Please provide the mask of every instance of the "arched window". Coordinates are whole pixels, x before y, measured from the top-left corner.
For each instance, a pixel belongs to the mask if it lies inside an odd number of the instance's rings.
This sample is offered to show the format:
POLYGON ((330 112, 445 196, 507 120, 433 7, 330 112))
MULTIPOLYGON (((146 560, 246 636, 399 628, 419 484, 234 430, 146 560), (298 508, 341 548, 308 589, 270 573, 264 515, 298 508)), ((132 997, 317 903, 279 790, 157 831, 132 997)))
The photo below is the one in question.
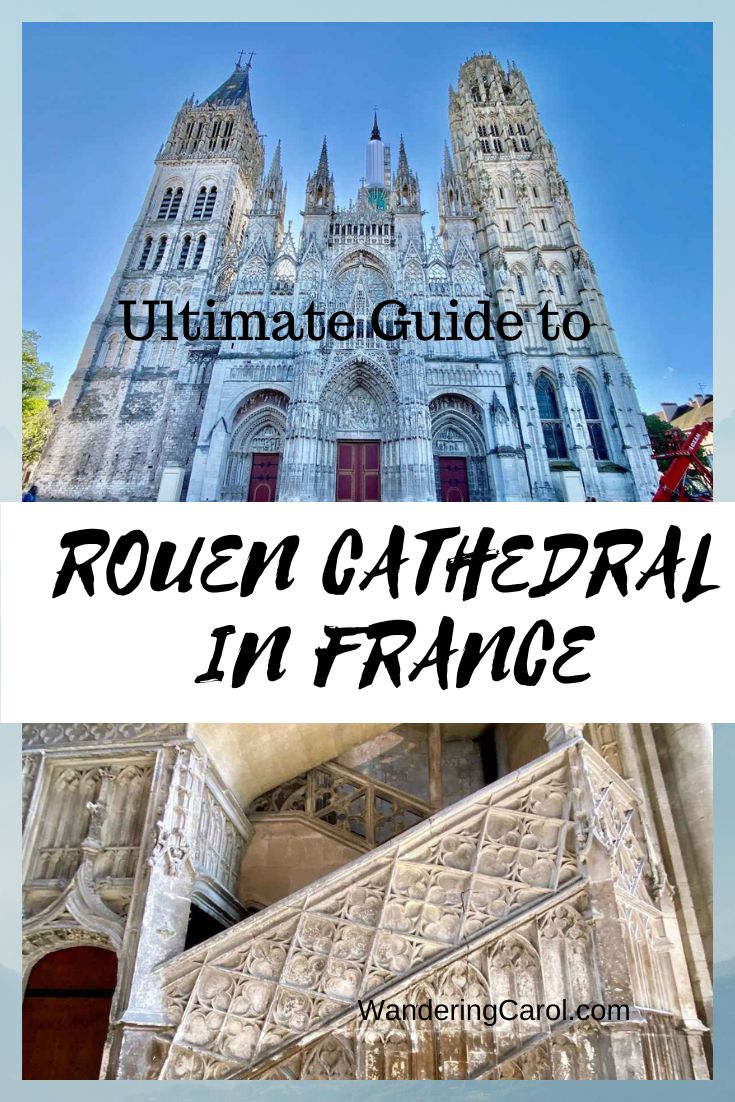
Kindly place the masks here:
POLYGON ((167 241, 167 235, 162 235, 159 239, 152 267, 154 271, 160 267, 165 252, 167 241))
POLYGON ((181 249, 178 262, 178 268, 182 270, 185 266, 191 246, 192 239, 190 235, 186 235, 184 238, 181 249))
POLYGON ((521 298, 525 298, 525 288, 523 278, 519 272, 516 277, 518 292, 521 298))
POLYGON ((589 435, 595 459, 599 461, 605 461, 609 459, 609 454, 605 438, 597 402, 593 388, 591 384, 586 377, 579 375, 576 379, 589 435))
POLYGON ((545 444, 549 459, 567 459, 568 453, 555 388, 550 379, 546 375, 541 375, 535 385, 535 391, 545 444))
POLYGON ((118 350, 120 338, 118 333, 114 333, 110 335, 104 355, 103 360, 104 366, 111 367, 114 363, 118 350))
POLYGON ((555 275, 555 279, 559 295, 563 298, 565 294, 565 290, 561 275, 557 272, 555 275))
POLYGON ((160 220, 165 219, 168 215, 173 197, 173 190, 170 186, 166 190, 161 203, 157 217, 160 220))
POLYGON ((172 220, 177 217, 183 196, 183 188, 179 187, 175 191, 168 214, 168 219, 172 220))
POLYGON ((216 119, 213 123, 210 133, 208 146, 210 151, 212 151, 216 148, 217 140, 221 127, 221 119, 216 119))
POLYGON ((201 219, 207 195, 206 187, 202 187, 199 191, 196 200, 192 216, 195 219, 201 219))
POLYGON ((217 188, 213 185, 209 190, 204 207, 203 216, 202 214, 203 219, 208 219, 212 217, 217 195, 217 188))
POLYGON ((143 362, 139 364, 140 369, 144 371, 153 373, 157 372, 162 362, 163 356, 167 346, 162 341, 160 332, 154 332, 151 338, 146 343, 142 358, 143 362))
POLYGON ((152 246, 153 239, 149 235, 145 240, 138 267, 139 270, 144 269, 148 260, 152 246))
POLYGON ((199 268, 204 252, 206 241, 206 235, 202 234, 198 238, 192 264, 192 268, 199 268))

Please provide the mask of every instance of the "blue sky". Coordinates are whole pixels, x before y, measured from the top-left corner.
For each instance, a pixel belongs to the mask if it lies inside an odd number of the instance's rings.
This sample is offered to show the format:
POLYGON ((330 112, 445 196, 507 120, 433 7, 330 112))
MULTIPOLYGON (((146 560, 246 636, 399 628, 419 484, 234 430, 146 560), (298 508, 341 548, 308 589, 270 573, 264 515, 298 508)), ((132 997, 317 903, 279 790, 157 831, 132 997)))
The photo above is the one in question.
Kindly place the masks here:
POLYGON ((41 333, 40 353, 55 366, 56 394, 62 394, 150 180, 154 158, 182 101, 191 93, 202 100, 228 75, 241 48, 255 53, 251 87, 255 117, 265 137, 268 160, 276 139, 281 138, 291 217, 297 230, 306 176, 316 163, 322 138, 326 133, 339 202, 353 197, 364 169, 364 149, 376 103, 384 139, 395 149, 403 132, 411 165, 420 177, 427 233, 437 220, 435 191, 447 132, 447 89, 465 58, 480 51, 515 61, 524 72, 570 188, 583 241, 597 268, 621 346, 646 410, 711 387, 711 36, 707 24, 65 24, 24 25, 24 325, 41 333))

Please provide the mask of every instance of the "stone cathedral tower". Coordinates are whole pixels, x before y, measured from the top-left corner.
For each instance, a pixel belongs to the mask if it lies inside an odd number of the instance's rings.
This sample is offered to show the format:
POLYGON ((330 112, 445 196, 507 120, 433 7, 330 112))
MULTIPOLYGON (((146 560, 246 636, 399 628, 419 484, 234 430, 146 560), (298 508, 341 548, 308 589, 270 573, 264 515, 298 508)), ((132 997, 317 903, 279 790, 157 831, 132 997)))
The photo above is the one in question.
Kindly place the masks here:
POLYGON ((514 66, 506 72, 491 55, 481 55, 464 63, 449 102, 451 145, 444 153, 438 192, 439 232, 426 236, 418 177, 411 167, 408 142, 400 137, 395 169, 376 114, 366 136, 365 175, 346 206, 339 206, 325 137, 306 186, 299 234, 284 225, 286 194, 280 142, 267 169, 250 99, 250 66, 238 63, 231 77, 202 103, 186 100, 157 159, 153 179, 65 397, 59 422, 35 475, 42 499, 158 500, 650 500, 658 478, 631 379, 621 358, 593 265, 582 245, 567 187, 522 75, 514 66), (123 337, 121 299, 169 300, 181 306, 301 315, 311 303, 326 314, 347 310, 355 325, 344 341, 166 341, 162 316, 152 339, 138 344, 123 337), (381 340, 372 329, 371 311, 382 300, 399 300, 411 311, 442 315, 440 340, 381 340), (455 339, 447 313, 478 310, 478 301, 488 300, 491 317, 512 309, 524 318, 524 335, 517 341, 455 339), (562 316, 582 310, 592 323, 585 340, 544 340, 537 311, 546 303, 562 316))
POLYGON ((570 489, 581 480, 588 496, 607 499, 624 497, 625 473, 640 490, 656 488, 649 449, 633 387, 622 360, 593 265, 582 245, 566 181, 560 174, 554 148, 545 133, 523 75, 514 65, 506 72, 492 55, 472 57, 461 67, 457 89, 450 88, 449 118, 457 170, 447 154, 440 189, 440 205, 445 235, 460 235, 470 213, 487 283, 494 293, 498 312, 514 308, 526 318, 527 338, 523 349, 508 344, 505 358, 506 378, 511 381, 531 487, 549 485, 549 466, 560 484, 570 489), (560 314, 581 309, 592 322, 590 337, 580 345, 561 340, 550 346, 542 339, 534 314, 543 301, 551 302, 560 314))
MULTIPOLYGON (((46 452, 39 474, 50 496, 62 499, 147 500, 156 497, 163 471, 184 472, 191 464, 211 369, 209 357, 160 339, 161 333, 142 343, 125 341, 119 299, 171 299, 180 306, 187 300, 196 309, 216 286, 217 272, 241 243, 246 217, 253 212, 263 168, 263 144, 253 117, 248 65, 237 64, 231 76, 202 103, 185 100, 156 159, 154 175, 64 397, 61 421, 46 452)), ((179 497, 182 487, 180 482, 160 488, 169 497, 179 497)))

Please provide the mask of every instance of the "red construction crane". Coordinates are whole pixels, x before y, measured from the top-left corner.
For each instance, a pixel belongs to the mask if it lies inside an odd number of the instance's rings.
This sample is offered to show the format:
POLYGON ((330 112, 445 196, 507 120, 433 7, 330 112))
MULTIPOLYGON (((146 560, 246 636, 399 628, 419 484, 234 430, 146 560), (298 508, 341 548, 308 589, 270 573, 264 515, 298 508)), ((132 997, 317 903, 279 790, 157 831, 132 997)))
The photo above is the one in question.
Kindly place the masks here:
POLYGON ((712 471, 698 456, 698 450, 712 429, 712 420, 706 420, 694 427, 684 441, 680 441, 678 434, 671 433, 667 434, 667 449, 659 454, 654 453, 654 459, 670 459, 668 467, 661 475, 659 486, 653 497, 654 502, 662 501, 687 500, 685 481, 691 467, 701 476, 711 492, 713 483, 712 471))

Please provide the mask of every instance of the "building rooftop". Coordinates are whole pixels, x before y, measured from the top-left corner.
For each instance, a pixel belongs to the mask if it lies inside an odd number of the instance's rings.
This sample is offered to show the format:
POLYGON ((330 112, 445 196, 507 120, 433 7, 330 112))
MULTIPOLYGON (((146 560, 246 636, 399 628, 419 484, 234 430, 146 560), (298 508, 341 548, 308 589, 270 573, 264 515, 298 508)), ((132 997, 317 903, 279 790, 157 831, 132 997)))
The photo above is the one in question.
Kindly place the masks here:
POLYGON ((250 62, 242 66, 238 60, 233 72, 228 79, 203 101, 210 104, 232 106, 242 104, 252 113, 252 107, 249 82, 250 62))

